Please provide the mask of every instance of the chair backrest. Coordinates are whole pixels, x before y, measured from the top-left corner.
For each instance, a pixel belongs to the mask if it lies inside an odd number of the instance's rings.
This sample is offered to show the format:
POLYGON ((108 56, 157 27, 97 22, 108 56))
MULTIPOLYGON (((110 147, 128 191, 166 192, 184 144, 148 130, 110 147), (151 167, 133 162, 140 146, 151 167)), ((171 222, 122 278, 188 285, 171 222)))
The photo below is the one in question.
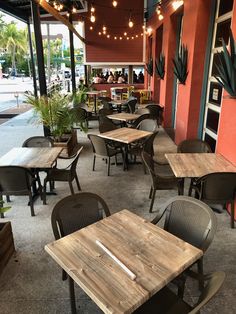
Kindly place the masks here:
POLYGON ((225 279, 225 273, 221 271, 217 271, 219 272, 215 272, 209 275, 204 276, 204 281, 208 281, 208 282, 200 296, 198 302, 194 307, 195 308, 188 313, 190 314, 196 314, 200 313, 200 309, 210 301, 214 295, 218 292, 222 285, 225 279))
POLYGON ((141 121, 146 120, 144 119, 148 119, 150 118, 150 114, 148 112, 147 114, 143 114, 136 119, 132 124, 132 128, 137 128, 141 121))
POLYGON ((113 114, 113 110, 111 109, 105 108, 101 108, 103 109, 100 109, 98 113, 99 113, 99 117, 104 116, 110 115, 113 114))
POLYGON ((110 216, 110 212, 108 207, 105 201, 101 197, 96 194, 87 192, 81 192, 76 194, 68 196, 64 198, 57 203, 53 209, 51 217, 51 222, 54 235, 56 240, 63 237, 98 221, 107 216, 110 216))
POLYGON ((152 119, 145 119, 143 120, 138 124, 137 129, 145 131, 154 132, 156 130, 157 126, 156 120, 152 119))
POLYGON ((154 185, 156 181, 156 179, 158 176, 155 172, 154 165, 154 161, 152 156, 144 150, 141 152, 141 156, 142 160, 147 168, 149 173, 151 176, 153 184, 154 185))
POLYGON ((142 115, 147 114, 149 114, 150 117, 150 111, 149 110, 145 108, 141 108, 139 107, 136 111, 135 113, 138 114, 142 115))
MULTIPOLYGON (((216 231, 217 224, 217 220, 215 215, 211 208, 206 204, 194 198, 185 196, 176 196, 178 197, 171 198, 164 206, 163 216, 165 213, 165 220, 164 229, 181 239, 204 251, 206 251, 213 239, 216 231)), ((154 218, 153 223, 157 222, 154 218)))
POLYGON ((93 152, 96 154, 103 156, 108 156, 108 152, 107 145, 105 139, 97 135, 93 134, 88 134, 88 138, 90 139, 93 149, 93 152))
POLYGON ((202 140, 198 139, 189 139, 182 141, 177 147, 177 152, 182 153, 211 153, 212 151, 208 143, 202 140))
POLYGON ((4 194, 5 193, 11 195, 23 195, 27 194, 30 189, 33 178, 31 172, 27 169, 23 167, 15 166, 0 166, 0 193, 4 194))
POLYGON ((53 145, 53 140, 51 138, 42 136, 33 136, 35 137, 31 137, 27 139, 26 139, 22 145, 22 147, 52 147, 53 145))
POLYGON ((157 120, 161 123, 163 120, 163 107, 159 106, 161 105, 155 104, 151 104, 146 106, 146 109, 148 109, 152 118, 157 120))
POLYGON ((98 98, 101 102, 103 106, 104 109, 111 109, 112 111, 112 104, 110 104, 110 100, 111 101, 113 100, 109 97, 103 97, 102 96, 98 97, 98 98))
POLYGON ((149 154, 149 155, 153 157, 154 155, 154 151, 153 144, 156 137, 159 132, 157 131, 155 132, 146 139, 143 144, 143 151, 144 151, 149 154))
POLYGON ((128 112, 130 113, 134 113, 136 109, 137 100, 138 99, 133 97, 129 99, 127 103, 128 107, 128 112))
POLYGON ((78 151, 76 154, 76 155, 71 163, 68 167, 70 170, 71 175, 74 176, 76 173, 76 169, 79 157, 80 157, 81 152, 83 148, 83 145, 78 151))
POLYGON ((228 201, 232 201, 235 199, 236 193, 236 173, 230 172, 224 172, 220 173, 212 173, 204 176, 198 179, 196 182, 199 192, 199 199, 201 199, 210 203, 211 201, 214 202, 224 203, 228 201))
POLYGON ((110 120, 112 119, 110 119, 105 116, 99 116, 99 132, 102 133, 110 131, 117 129, 117 126, 110 120))

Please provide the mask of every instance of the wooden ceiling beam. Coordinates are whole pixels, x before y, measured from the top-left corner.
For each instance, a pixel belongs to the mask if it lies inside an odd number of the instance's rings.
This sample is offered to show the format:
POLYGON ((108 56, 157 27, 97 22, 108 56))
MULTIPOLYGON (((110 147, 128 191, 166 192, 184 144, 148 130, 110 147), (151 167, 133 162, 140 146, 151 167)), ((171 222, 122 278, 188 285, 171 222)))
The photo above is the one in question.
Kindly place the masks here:
POLYGON ((72 23, 70 23, 68 19, 63 16, 56 10, 45 0, 37 0, 37 1, 42 8, 50 14, 57 20, 61 22, 69 28, 83 43, 86 43, 86 41, 84 37, 82 37, 74 27, 72 23))

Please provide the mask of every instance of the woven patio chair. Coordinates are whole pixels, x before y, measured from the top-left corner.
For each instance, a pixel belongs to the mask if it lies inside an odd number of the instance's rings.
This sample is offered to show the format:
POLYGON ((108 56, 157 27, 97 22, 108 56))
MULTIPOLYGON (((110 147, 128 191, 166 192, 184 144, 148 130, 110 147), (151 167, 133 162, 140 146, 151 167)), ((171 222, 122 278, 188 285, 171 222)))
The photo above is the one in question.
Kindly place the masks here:
POLYGON ((171 290, 166 287, 163 288, 150 299, 135 311, 132 313, 137 314, 154 314, 158 313, 165 314, 199 314, 201 309, 214 297, 221 287, 225 279, 225 273, 220 271, 204 276, 204 281, 207 282, 206 286, 198 299, 197 303, 193 306, 191 306, 187 303, 181 298, 175 295, 171 290))
MULTIPOLYGON (((164 215, 165 217, 164 229, 181 239, 189 243, 205 252, 213 241, 217 226, 217 220, 215 215, 211 208, 206 204, 194 198, 186 196, 177 196, 170 199, 163 207, 161 215, 157 215, 151 223, 157 224, 164 215)), ((184 273, 199 279, 199 287, 203 288, 202 276, 203 274, 203 257, 196 262, 197 264, 198 271, 197 275, 190 270, 184 273)), ((179 296, 183 296, 185 279, 184 277, 180 276, 179 285, 179 296)))
MULTIPOLYGON (((71 194, 74 194, 73 183, 74 179, 76 181, 78 190, 81 190, 76 170, 77 165, 83 146, 78 150, 78 151, 75 157, 71 163, 65 168, 53 168, 48 171, 47 175, 44 180, 43 199, 44 204, 46 204, 46 188, 47 182, 53 182, 57 181, 64 182, 68 182, 70 188, 71 194)), ((51 191, 53 187, 51 183, 50 186, 51 191)))
POLYGON ((93 155, 93 172, 95 169, 96 157, 100 157, 105 159, 107 163, 107 174, 109 177, 110 173, 110 160, 114 155, 117 165, 117 154, 121 153, 122 157, 122 159, 124 162, 123 151, 120 145, 116 147, 117 146, 113 146, 109 145, 109 141, 108 141, 101 137, 97 135, 93 134, 88 134, 88 137, 92 145, 94 157, 93 155))
POLYGON ((164 111, 163 107, 160 106, 156 104, 151 104, 146 106, 146 109, 148 109, 150 113, 152 119, 156 120, 158 127, 159 128, 163 121, 163 109, 164 111))
POLYGON ((35 216, 33 200, 33 193, 36 188, 36 182, 38 185, 38 191, 42 200, 42 189, 40 181, 38 176, 37 176, 32 172, 30 170, 23 167, 15 166, 0 166, 0 196, 2 197, 3 195, 7 196, 11 196, 11 195, 15 196, 28 195, 29 197, 29 204, 31 211, 31 216, 35 216))
POLYGON ((196 180, 195 186, 194 188, 196 192, 195 196, 204 202, 210 205, 214 208, 214 204, 221 204, 225 206, 229 203, 230 207, 231 224, 231 228, 234 228, 235 205, 236 191, 236 173, 230 172, 224 172, 222 173, 214 173, 208 174, 196 180))
MULTIPOLYGON (((55 239, 57 240, 63 237, 81 229, 102 219, 105 217, 110 216, 110 211, 105 201, 101 197, 96 194, 87 192, 81 192, 76 194, 68 196, 59 201, 54 207, 52 211, 51 218, 51 223, 55 239)), ((65 271, 62 271, 62 278, 64 281, 67 277, 65 271)))
POLYGON ((174 175, 169 165, 163 165, 156 162, 151 155, 144 151, 142 151, 141 154, 142 159, 144 163, 147 168, 152 180, 151 187, 149 195, 149 197, 151 200, 149 211, 150 212, 152 212, 154 202, 155 198, 156 190, 170 190, 174 189, 178 190, 178 194, 181 194, 181 187, 179 186, 179 182, 174 175))

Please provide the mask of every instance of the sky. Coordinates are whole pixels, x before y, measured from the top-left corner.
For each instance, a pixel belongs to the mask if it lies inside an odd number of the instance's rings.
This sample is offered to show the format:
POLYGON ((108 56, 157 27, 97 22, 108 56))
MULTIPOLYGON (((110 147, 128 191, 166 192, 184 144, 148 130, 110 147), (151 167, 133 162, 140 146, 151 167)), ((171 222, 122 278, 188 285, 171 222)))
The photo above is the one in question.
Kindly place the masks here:
MULTIPOLYGON (((65 25, 61 24, 51 24, 50 27, 50 34, 53 35, 62 34, 63 36, 63 41, 65 48, 69 47, 69 33, 68 29, 65 25)), ((18 27, 18 29, 23 29, 27 27, 27 25, 11 16, 4 13, 2 13, 3 15, 3 19, 6 23, 10 23, 12 21, 16 22, 18 27)), ((83 46, 81 42, 77 37, 78 36, 74 36, 74 45, 76 49, 78 48, 82 48, 83 46)), ((82 34, 83 23, 78 23, 75 27, 80 34, 82 34)), ((45 24, 42 24, 42 28, 41 26, 43 36, 44 35, 47 35, 47 28, 45 24)), ((33 27, 30 28, 33 30, 33 27)))

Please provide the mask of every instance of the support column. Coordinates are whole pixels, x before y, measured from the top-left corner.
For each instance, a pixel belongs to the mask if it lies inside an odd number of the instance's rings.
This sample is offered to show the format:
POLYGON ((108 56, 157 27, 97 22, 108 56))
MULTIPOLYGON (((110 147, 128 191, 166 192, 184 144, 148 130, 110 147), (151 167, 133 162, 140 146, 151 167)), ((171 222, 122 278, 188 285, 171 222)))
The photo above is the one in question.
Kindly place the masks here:
POLYGON ((39 81, 40 95, 47 95, 47 89, 45 73, 44 60, 43 50, 42 35, 41 31, 40 22, 39 6, 35 1, 31 0, 31 6, 32 14, 34 29, 35 37, 36 51, 37 57, 38 71, 39 81))
POLYGON ((34 88, 34 96, 37 97, 37 86, 36 75, 35 66, 33 50, 32 40, 30 24, 28 21, 27 25, 28 29, 28 36, 30 52, 31 61, 32 67, 31 71, 32 71, 33 84, 34 88))
POLYGON ((182 33, 182 43, 187 46, 188 52, 188 76, 185 85, 179 85, 178 102, 176 121, 176 127, 175 140, 177 144, 184 139, 195 138, 198 136, 198 132, 202 86, 204 71, 204 66, 207 42, 208 32, 205 30, 208 30, 210 21, 211 5, 211 1, 199 0, 192 1, 188 0, 184 2, 183 32, 182 33))
MULTIPOLYGON (((76 87, 75 70, 75 66, 74 49, 74 42, 73 33, 70 29, 69 31, 70 45, 70 50, 71 68, 71 73, 72 89, 72 93, 75 94, 76 92, 76 87)), ((70 14, 69 19, 70 23, 73 24, 72 14, 70 14)))
POLYGON ((133 84, 133 66, 131 65, 129 65, 128 70, 128 84, 133 84))
MULTIPOLYGON (((38 74, 39 82, 40 96, 46 96, 47 94, 47 87, 45 73, 44 59, 43 50, 42 36, 40 24, 40 20, 39 5, 33 0, 31 0, 31 9, 34 28, 35 37, 36 51, 37 56, 38 74)), ((47 126, 43 126, 44 130, 44 135, 46 136, 50 136, 50 130, 47 126)))
POLYGON ((50 62, 51 54, 50 56, 51 51, 50 44, 50 27, 48 23, 47 26, 47 65, 48 79, 48 83, 52 82, 51 81, 51 75, 50 66, 50 62))

